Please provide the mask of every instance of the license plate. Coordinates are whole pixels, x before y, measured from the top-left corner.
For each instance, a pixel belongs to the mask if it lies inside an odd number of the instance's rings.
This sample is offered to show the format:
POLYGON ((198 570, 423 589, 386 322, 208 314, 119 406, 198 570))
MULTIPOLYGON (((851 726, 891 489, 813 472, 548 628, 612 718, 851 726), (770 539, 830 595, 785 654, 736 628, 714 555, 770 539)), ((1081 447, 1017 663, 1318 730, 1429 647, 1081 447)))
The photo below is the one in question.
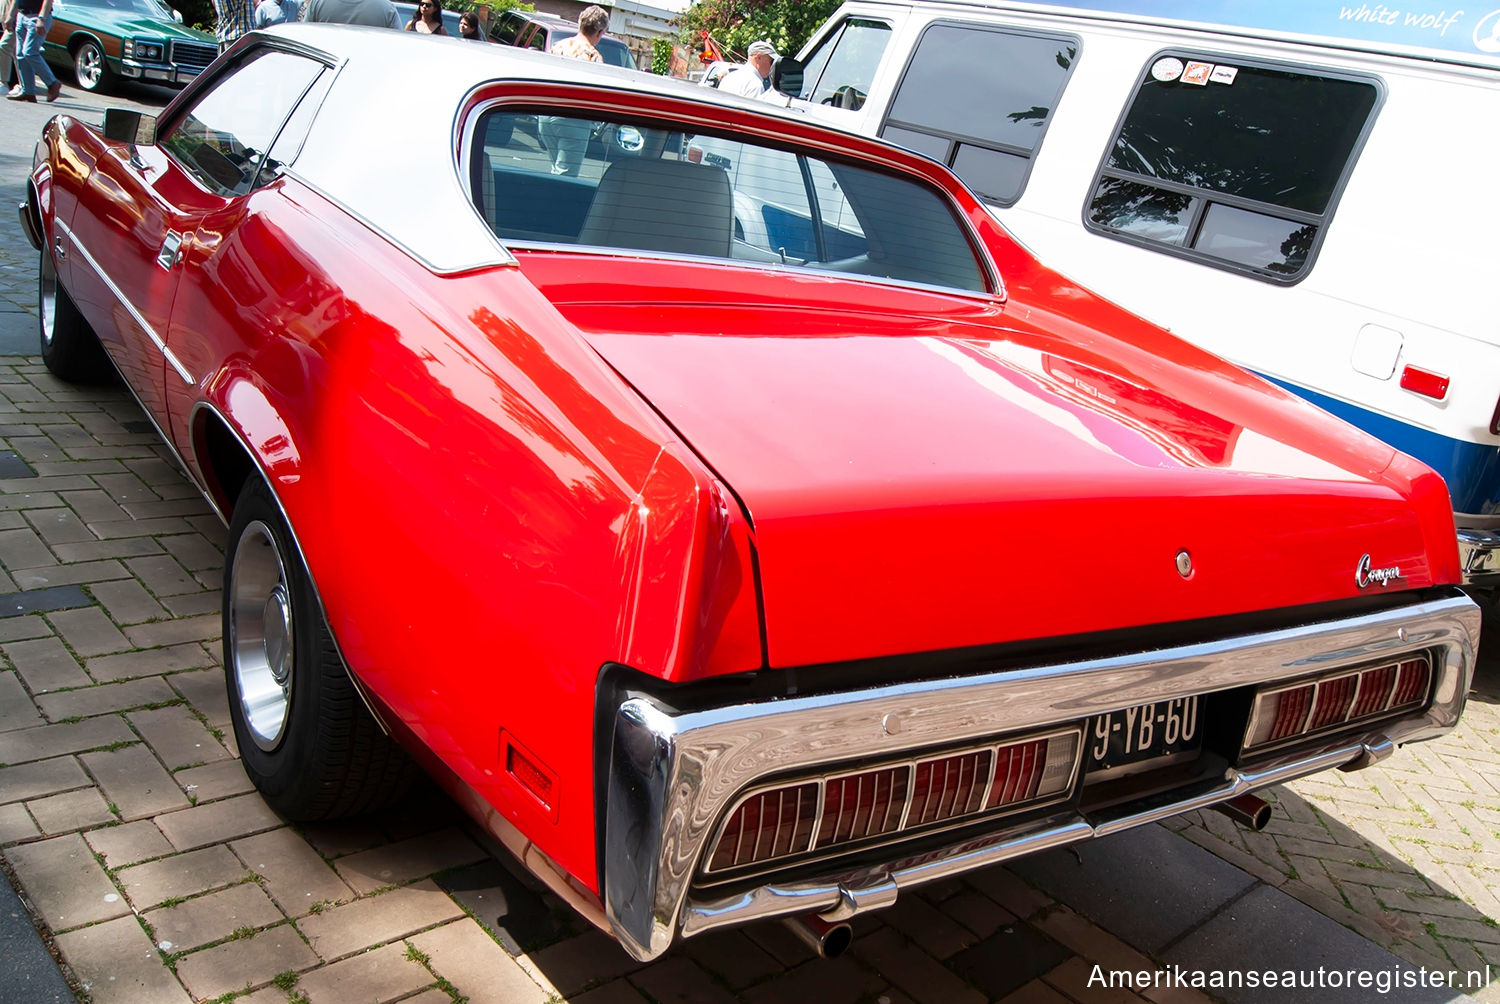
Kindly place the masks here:
POLYGON ((1194 696, 1132 707, 1095 716, 1091 721, 1086 739, 1086 771, 1092 773, 1111 771, 1129 773, 1155 765, 1151 762, 1164 758, 1182 759, 1182 754, 1195 754, 1202 746, 1202 731, 1199 719, 1199 697, 1194 696))

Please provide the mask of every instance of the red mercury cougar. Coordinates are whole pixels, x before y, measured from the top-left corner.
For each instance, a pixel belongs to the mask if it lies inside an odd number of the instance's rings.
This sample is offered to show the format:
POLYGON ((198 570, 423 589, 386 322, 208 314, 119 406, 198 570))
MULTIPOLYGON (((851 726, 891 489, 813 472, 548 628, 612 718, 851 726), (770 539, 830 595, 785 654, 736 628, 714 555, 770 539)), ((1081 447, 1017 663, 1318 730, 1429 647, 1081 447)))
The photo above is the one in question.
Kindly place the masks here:
POLYGON ((1462 593, 1450 503, 1439 477, 1412 459, 1083 289, 1020 247, 947 169, 918 154, 812 123, 794 112, 647 75, 448 39, 314 24, 247 35, 154 118, 112 110, 102 133, 64 114, 46 125, 20 215, 39 253, 42 357, 65 380, 122 377, 229 527, 223 597, 224 657, 234 730, 246 771, 272 807, 292 819, 323 819, 380 807, 423 767, 541 878, 642 960, 681 938, 763 917, 787 917, 832 952, 848 941, 846 920, 927 881, 1207 806, 1264 824, 1256 789, 1333 767, 1356 769, 1455 726, 1475 658, 1479 611, 1462 593))

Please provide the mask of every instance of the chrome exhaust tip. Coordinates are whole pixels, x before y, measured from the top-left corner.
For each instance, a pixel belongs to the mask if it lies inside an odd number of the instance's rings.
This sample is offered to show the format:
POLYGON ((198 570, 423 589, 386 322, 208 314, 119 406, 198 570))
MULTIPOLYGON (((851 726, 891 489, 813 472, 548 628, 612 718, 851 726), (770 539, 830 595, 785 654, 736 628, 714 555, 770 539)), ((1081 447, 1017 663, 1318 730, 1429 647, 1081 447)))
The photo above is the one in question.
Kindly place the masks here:
POLYGON ((1272 814, 1271 806, 1267 802, 1253 794, 1246 793, 1228 801, 1216 804, 1212 807, 1239 823, 1256 831, 1262 831, 1269 822, 1272 814))
POLYGON ((808 914, 784 918, 783 922, 799 939, 814 949, 821 958, 831 959, 840 956, 851 946, 853 938, 852 928, 846 921, 830 922, 815 914, 808 914))

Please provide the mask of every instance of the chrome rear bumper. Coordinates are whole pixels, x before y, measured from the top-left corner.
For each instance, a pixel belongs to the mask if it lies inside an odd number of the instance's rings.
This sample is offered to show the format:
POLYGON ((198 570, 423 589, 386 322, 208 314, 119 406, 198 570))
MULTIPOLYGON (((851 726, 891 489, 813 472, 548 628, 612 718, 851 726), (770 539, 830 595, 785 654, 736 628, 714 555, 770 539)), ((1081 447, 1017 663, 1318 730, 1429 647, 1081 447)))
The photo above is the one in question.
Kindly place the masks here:
POLYGON ((1500 530, 1477 529, 1460 527, 1457 532, 1460 563, 1466 585, 1477 587, 1500 586, 1500 530))
POLYGON ((22 200, 17 206, 22 229, 34 249, 40 251, 43 245, 42 235, 37 221, 34 217, 27 200, 22 200))
POLYGON ((616 714, 607 796, 603 887, 606 913, 613 933, 635 958, 646 961, 663 953, 675 938, 757 919, 811 912, 835 919, 893 903, 900 889, 1089 837, 1100 836, 1217 803, 1251 790, 1333 767, 1363 767, 1389 754, 1397 743, 1437 736, 1457 724, 1473 670, 1481 614, 1471 599, 1457 595, 1390 611, 1154 651, 1006 671, 964 678, 678 712, 647 695, 630 696, 616 714), (1019 826, 995 820, 996 832, 915 855, 893 846, 889 860, 854 873, 829 872, 806 881, 770 882, 742 894, 717 898, 693 894, 692 883, 713 828, 736 795, 758 779, 856 758, 873 757, 1059 723, 1135 705, 1288 679, 1421 650, 1433 654, 1434 700, 1424 713, 1373 725, 1366 733, 1257 763, 1255 771, 1228 770, 1222 784, 1172 803, 1083 814, 1071 808, 1019 826))

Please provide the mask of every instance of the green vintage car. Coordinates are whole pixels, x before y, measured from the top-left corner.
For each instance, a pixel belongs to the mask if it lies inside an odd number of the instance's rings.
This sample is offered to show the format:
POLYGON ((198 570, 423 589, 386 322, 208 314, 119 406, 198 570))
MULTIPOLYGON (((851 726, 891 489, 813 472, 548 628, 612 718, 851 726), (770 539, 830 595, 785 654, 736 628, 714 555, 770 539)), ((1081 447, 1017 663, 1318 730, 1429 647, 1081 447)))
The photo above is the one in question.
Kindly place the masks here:
POLYGON ((180 24, 178 15, 158 0, 54 0, 53 21, 44 46, 44 55, 51 64, 73 68, 78 86, 87 91, 105 90, 122 77, 169 85, 181 85, 190 81, 216 57, 218 49, 214 35, 180 24))

